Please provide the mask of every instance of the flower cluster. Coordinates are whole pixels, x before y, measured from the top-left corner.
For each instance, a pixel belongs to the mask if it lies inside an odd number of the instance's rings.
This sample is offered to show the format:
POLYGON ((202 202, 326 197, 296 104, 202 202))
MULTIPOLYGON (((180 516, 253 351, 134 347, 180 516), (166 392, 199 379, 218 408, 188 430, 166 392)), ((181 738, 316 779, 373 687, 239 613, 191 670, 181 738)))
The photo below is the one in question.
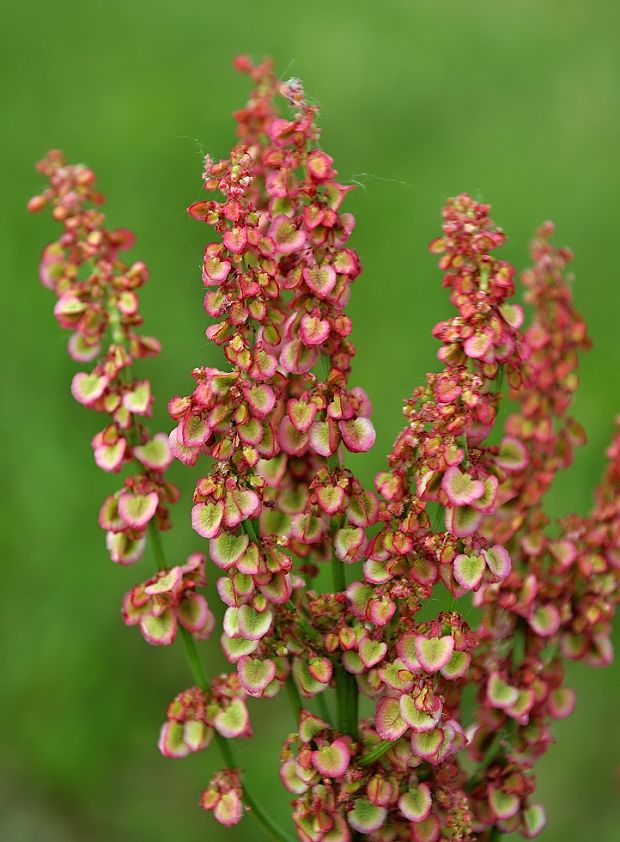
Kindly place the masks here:
POLYGON ((573 307, 570 280, 565 271, 572 257, 568 249, 554 247, 550 241, 555 227, 548 221, 538 231, 531 247, 533 266, 522 275, 526 301, 533 307, 534 317, 524 336, 527 353, 522 384, 511 391, 511 397, 519 402, 519 410, 508 418, 499 463, 507 473, 500 492, 501 508, 489 527, 498 540, 508 540, 518 531, 525 533, 539 531, 541 511, 539 504, 557 472, 571 464, 574 446, 585 443, 585 433, 579 424, 567 414, 578 384, 577 374, 578 354, 590 347, 584 321, 573 307))
POLYGON ((501 805, 498 826, 507 833, 519 828, 523 800, 534 785, 531 768, 553 740, 549 721, 570 716, 576 701, 574 691, 564 686, 564 660, 581 660, 596 667, 610 664, 613 653, 609 636, 620 584, 619 442, 618 430, 608 453, 609 464, 590 517, 565 517, 555 529, 541 507, 542 498, 556 471, 570 463, 573 447, 584 439, 578 424, 565 415, 576 387, 577 351, 588 346, 584 323, 572 307, 570 290, 561 273, 570 256, 567 250, 550 245, 551 223, 541 227, 531 249, 535 265, 523 275, 529 298, 534 307, 534 320, 525 337, 531 351, 525 369, 528 387, 515 391, 522 408, 505 422, 512 450, 526 455, 513 467, 498 491, 502 505, 485 526, 487 532, 509 542, 516 563, 509 577, 496 586, 482 587, 474 599, 483 612, 479 629, 480 645, 475 666, 477 676, 487 673, 487 682, 479 685, 478 721, 470 749, 474 758, 489 757, 485 778, 476 779, 473 795, 493 786, 493 796, 501 805))
POLYGON ((544 809, 535 802, 534 764, 552 742, 551 722, 571 714, 576 694, 563 684, 566 659, 604 666, 612 660, 610 629, 620 590, 620 425, 609 451, 609 466, 589 517, 570 516, 553 525, 542 509, 544 493, 585 435, 568 411, 577 383, 578 352, 589 347, 584 323, 574 309, 565 269, 571 253, 551 245, 552 224, 541 227, 532 246, 533 266, 521 275, 533 320, 514 302, 516 269, 494 253, 507 239, 490 216, 490 207, 462 193, 444 207, 442 236, 431 243, 456 315, 434 327, 441 371, 429 374, 404 405, 405 423, 372 490, 365 489, 343 458, 371 449, 375 438, 368 395, 349 381, 354 348, 346 305, 362 265, 349 243, 355 219, 341 207, 350 187, 338 181, 332 158, 320 147, 316 105, 308 104, 299 80, 279 82, 269 61, 257 66, 241 56, 235 64, 255 82, 247 107, 236 113, 238 140, 226 160, 204 159, 203 184, 212 197, 193 203, 188 213, 211 229, 203 260, 204 309, 215 321, 205 332, 226 357, 225 369, 197 366, 192 393, 168 402, 174 428, 168 437, 149 434, 143 420, 151 411, 151 385, 130 376, 132 360, 158 351, 157 341, 134 333, 140 321, 136 291, 147 278, 143 263, 123 264, 117 253, 133 244, 129 232, 105 230, 92 172, 51 152, 40 166, 51 186, 29 204, 34 211, 50 203, 65 232, 44 253, 40 277, 57 295, 56 317, 73 332, 69 353, 95 367, 74 377, 72 392, 81 403, 111 416, 108 426, 92 440, 98 465, 114 473, 133 461, 140 469, 104 502, 99 516, 113 561, 126 564, 139 560, 149 528, 160 570, 124 596, 122 618, 155 645, 182 639, 195 684, 170 702, 158 745, 164 756, 179 758, 216 744, 224 762, 201 795, 200 805, 225 826, 236 825, 247 811, 279 842, 291 839, 252 797, 230 741, 252 735, 247 699, 269 699, 286 687, 295 723, 282 748, 280 778, 292 799, 294 825, 300 842, 350 842, 362 835, 378 842, 483 842, 514 831, 533 839, 545 826, 544 809), (168 566, 158 532, 169 526, 166 506, 179 496, 164 474, 172 456, 190 467, 206 456, 210 460, 194 491, 190 521, 217 573, 216 589, 224 608, 220 643, 233 671, 207 680, 199 650, 216 625, 201 589, 206 583, 206 557, 195 552, 184 565, 168 566), (517 406, 498 438, 493 438, 505 384, 517 406), (366 696, 369 715, 359 719, 359 695, 366 696), (466 699, 477 695, 473 713, 466 699))
POLYGON ((162 727, 159 743, 160 752, 169 757, 181 757, 207 747, 212 738, 214 730, 226 738, 251 736, 248 711, 244 700, 245 695, 236 674, 218 676, 207 691, 197 687, 192 687, 178 695, 168 706, 166 723, 162 727))
POLYGON ((202 452, 215 460, 210 475, 197 481, 191 523, 198 534, 209 541, 210 558, 225 575, 218 580, 218 591, 225 605, 223 649, 250 695, 276 691, 292 670, 303 695, 316 685, 328 688, 333 664, 316 640, 311 651, 286 605, 304 581, 292 573, 294 555, 306 561, 300 573, 316 573, 316 562, 331 558, 332 544, 337 558, 348 563, 360 557, 365 543, 364 528, 372 522, 378 504, 336 457, 341 445, 353 453, 367 450, 375 440, 368 397, 360 388, 347 388, 354 347, 348 338, 352 325, 344 310, 352 282, 361 270, 356 253, 346 245, 355 220, 339 208, 348 188, 337 182, 331 158, 319 148, 314 106, 307 105, 299 82, 279 83, 268 64, 255 69, 242 58, 237 64, 258 83, 247 107, 236 114, 240 140, 226 161, 205 161, 204 187, 222 192, 224 199, 195 202, 188 210, 194 218, 209 223, 221 239, 205 247, 203 280, 207 288, 205 310, 220 321, 207 329, 207 337, 222 347, 232 369, 195 368, 193 394, 170 401, 170 412, 177 424, 170 437, 171 450, 183 463, 194 464, 202 452), (291 120, 278 117, 273 103, 279 94, 292 106, 291 120), (325 366, 323 378, 312 369, 325 366))
POLYGON ((207 811, 213 811, 214 816, 218 822, 225 826, 231 826, 236 824, 241 820, 243 813, 243 804, 242 800, 243 792, 239 773, 233 769, 227 769, 215 774, 212 778, 207 788, 203 792, 200 799, 200 806, 207 811))
POLYGON ((148 642, 157 645, 173 643, 179 624, 188 631, 203 639, 207 638, 213 630, 215 621, 204 596, 196 592, 196 588, 206 584, 204 569, 205 557, 199 554, 193 554, 185 565, 163 570, 147 581, 135 587, 125 595, 122 608, 123 620, 128 625, 139 625, 142 635, 148 642))
POLYGON ((101 209, 104 199, 96 190, 94 172, 83 165, 67 165, 61 152, 53 149, 37 166, 49 181, 48 188, 29 202, 29 210, 38 211, 50 204, 55 219, 63 224, 63 234, 44 249, 40 269, 40 280, 58 296, 54 312, 60 326, 73 332, 69 341, 69 354, 80 363, 95 362, 93 369, 75 374, 71 386, 73 397, 85 406, 109 417, 107 425, 94 436, 92 443, 96 463, 104 471, 117 473, 127 464, 136 463, 141 473, 126 478, 121 489, 105 501, 100 514, 100 525, 106 530, 108 550, 113 561, 125 565, 138 561, 144 551, 146 526, 154 519, 160 529, 169 527, 167 505, 177 499, 178 490, 163 477, 172 457, 164 434, 151 436, 142 421, 151 414, 152 397, 150 381, 132 378, 129 367, 135 360, 158 354, 161 347, 156 339, 135 332, 142 322, 139 312, 138 291, 148 278, 147 266, 139 260, 129 265, 121 260, 118 253, 132 247, 135 238, 127 229, 107 230, 101 209))

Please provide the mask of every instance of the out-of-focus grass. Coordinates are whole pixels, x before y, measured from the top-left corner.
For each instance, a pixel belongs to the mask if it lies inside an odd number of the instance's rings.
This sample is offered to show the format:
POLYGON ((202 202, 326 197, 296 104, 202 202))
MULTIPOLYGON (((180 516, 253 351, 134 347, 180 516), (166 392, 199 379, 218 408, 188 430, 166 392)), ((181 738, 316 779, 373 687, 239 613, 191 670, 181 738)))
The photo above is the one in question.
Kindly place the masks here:
MULTIPOLYGON (((549 498, 551 512, 585 511, 600 473, 618 393, 617 319, 620 104, 618 94, 617 3, 572 0, 502 4, 487 2, 393 2, 238 3, 57 0, 47 4, 25 0, 5 12, 1 53, 3 192, 0 232, 3 305, 3 670, 0 700, 4 734, 0 765, 0 838, 15 842, 178 840, 259 838, 248 821, 226 835, 194 805, 218 760, 210 751, 178 763, 160 758, 154 742, 167 702, 189 680, 177 648, 153 649, 119 622, 120 595, 151 568, 119 570, 107 561, 95 514, 114 481, 95 470, 88 444, 99 420, 70 401, 68 387, 74 369, 51 313, 52 299, 36 280, 39 247, 57 231, 49 220, 26 215, 24 202, 41 184, 31 165, 51 146, 63 147, 71 160, 85 160, 98 171, 112 224, 132 227, 138 235, 137 253, 152 267, 142 306, 149 330, 163 339, 164 353, 149 369, 158 397, 156 420, 167 430, 166 399, 189 388, 191 367, 220 361, 205 341, 199 265, 206 230, 184 216, 184 207, 199 195, 202 151, 224 156, 234 134, 229 112, 244 101, 248 82, 232 73, 230 60, 237 52, 274 56, 283 76, 300 75, 310 96, 320 104, 325 146, 335 158, 342 180, 360 184, 347 203, 359 219, 354 241, 365 267, 350 304, 358 353, 353 379, 367 388, 374 402, 378 440, 373 454, 354 462, 364 481, 370 482, 400 426, 400 401, 435 363, 430 327, 450 310, 426 243, 437 231, 444 197, 465 190, 493 204, 495 217, 511 235, 506 255, 523 267, 532 230, 547 216, 557 220, 559 240, 575 249, 575 300, 587 319, 596 345, 584 361, 575 411, 591 438, 549 498)), ((539 766, 540 792, 549 812, 548 842, 614 841, 620 822, 614 768, 618 756, 617 667, 601 673, 577 665, 568 672, 580 698, 575 716, 554 728, 559 740, 539 766)), ((283 817, 288 810, 276 776, 278 746, 289 712, 278 702, 253 705, 259 735, 238 751, 256 788, 283 817)), ((180 562, 197 544, 186 517, 194 477, 177 466, 173 472, 185 495, 166 543, 171 557, 180 562)), ((222 665, 215 643, 209 650, 214 672, 222 665)))

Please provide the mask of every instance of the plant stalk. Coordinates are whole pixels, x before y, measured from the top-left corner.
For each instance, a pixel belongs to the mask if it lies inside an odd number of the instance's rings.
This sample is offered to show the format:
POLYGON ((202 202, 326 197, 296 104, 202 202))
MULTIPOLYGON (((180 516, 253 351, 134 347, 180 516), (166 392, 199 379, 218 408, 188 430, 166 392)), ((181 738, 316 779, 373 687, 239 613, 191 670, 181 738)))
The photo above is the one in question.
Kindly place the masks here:
MULTIPOLYGON (((359 694, 355 676, 348 672, 340 663, 335 669, 336 685, 336 694, 338 706, 338 729, 341 733, 349 735, 355 740, 359 740, 358 716, 359 694)), ((346 581, 344 565, 340 560, 334 557, 332 561, 332 573, 334 593, 341 593, 346 591, 346 581)))
POLYGON ((326 697, 324 692, 320 693, 316 696, 317 705, 319 712, 320 717, 325 721, 333 728, 333 723, 331 714, 326 697))
POLYGON ((366 766, 371 764, 379 759, 394 745, 396 741, 383 740, 375 746, 365 755, 360 759, 359 764, 361 766, 366 766))
POLYGON ((503 728, 496 733, 487 750, 484 757, 467 784, 467 789, 470 791, 475 788, 482 779, 484 773, 499 753, 502 747, 502 743, 506 735, 503 728))
POLYGON ((298 729, 302 708, 302 701, 296 684, 292 674, 286 679, 286 688, 288 697, 292 708, 295 721, 295 730, 298 729))

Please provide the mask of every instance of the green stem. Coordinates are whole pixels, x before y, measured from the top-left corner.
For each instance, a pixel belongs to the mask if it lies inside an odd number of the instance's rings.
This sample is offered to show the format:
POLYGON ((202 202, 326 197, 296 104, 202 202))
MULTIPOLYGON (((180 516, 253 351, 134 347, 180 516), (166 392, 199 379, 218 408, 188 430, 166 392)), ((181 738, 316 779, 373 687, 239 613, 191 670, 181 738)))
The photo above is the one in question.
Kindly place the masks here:
POLYGON ((187 661, 194 679, 199 687, 205 691, 209 685, 197 648, 195 640, 189 631, 179 624, 179 628, 183 642, 187 661))
POLYGON ((480 266, 479 277, 480 278, 479 287, 481 291, 485 292, 488 290, 489 282, 489 278, 490 270, 488 264, 484 264, 480 266))
POLYGON ((295 620, 297 624, 306 634, 309 638, 315 641, 318 641, 321 635, 311 624, 306 618, 301 609, 296 606, 290 599, 286 604, 286 607, 297 615, 295 620))
POLYGON ((302 707, 302 703, 298 688, 292 675, 290 675, 286 680, 286 686, 288 697, 292 706, 297 730, 301 715, 302 707))
POLYGON ((320 717, 325 721, 331 726, 333 727, 333 723, 331 714, 326 697, 324 691, 315 697, 316 699, 320 717))
POLYGON ((505 367, 503 363, 500 364, 496 381, 497 385, 496 390, 498 393, 502 393, 505 367))
MULTIPOLYGON (((357 741, 359 737, 358 722, 358 689, 355 677, 344 669, 343 665, 337 665, 335 670, 336 684, 336 694, 338 706, 338 729, 342 734, 347 734, 357 741)), ((334 593, 343 593, 346 589, 346 577, 343 563, 333 556, 332 561, 332 576, 334 593)))
POLYGON ((383 756, 394 745, 396 741, 383 740, 375 746, 365 755, 360 759, 359 764, 361 766, 366 766, 375 762, 383 756))
POLYGON ((340 663, 335 669, 336 681, 336 693, 338 704, 338 729, 341 733, 350 735, 355 740, 359 739, 358 720, 358 689, 355 677, 347 671, 340 663))
POLYGON ((151 539, 152 550, 155 558, 156 565, 159 570, 166 570, 168 566, 165 556, 159 530, 154 519, 151 519, 148 524, 148 529, 151 539))
POLYGON ((332 560, 332 576, 334 591, 334 593, 340 593, 346 591, 346 578, 343 563, 335 557, 332 560))
POLYGON ((489 838, 489 842, 497 842, 495 841, 501 839, 502 833, 497 826, 493 826, 490 833, 489 838))
POLYGON ((517 619, 517 624, 514 631, 512 645, 512 668, 515 673, 521 666, 525 659, 526 645, 526 640, 524 628, 524 621, 520 618, 517 619))
POLYGON ((503 728, 496 733, 488 748, 486 753, 483 759, 468 782, 467 789, 471 791, 480 783, 486 770, 496 757, 501 749, 501 745, 505 735, 503 728))
POLYGON ((258 543, 258 535, 253 523, 251 519, 247 519, 242 521, 241 525, 243 529, 249 537, 254 543, 258 543))
POLYGON ((463 468, 467 469, 471 466, 470 460, 468 444, 467 437, 464 433, 464 435, 457 437, 457 445, 463 449, 465 454, 463 464, 463 468))
POLYGON ((438 503, 434 505, 436 505, 436 510, 432 519, 432 526, 433 532, 440 532, 440 526, 444 517, 444 508, 438 503))

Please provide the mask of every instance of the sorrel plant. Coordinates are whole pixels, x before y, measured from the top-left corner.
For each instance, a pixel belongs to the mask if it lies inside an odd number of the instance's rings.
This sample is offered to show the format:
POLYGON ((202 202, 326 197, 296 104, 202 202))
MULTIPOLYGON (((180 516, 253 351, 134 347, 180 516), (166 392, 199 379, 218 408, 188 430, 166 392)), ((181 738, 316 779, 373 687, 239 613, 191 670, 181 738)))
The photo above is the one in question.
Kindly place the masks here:
POLYGON ((567 659, 602 667, 612 660, 609 629, 618 595, 620 444, 618 427, 591 514, 551 523, 543 509, 545 493, 585 435, 568 413, 577 384, 578 353, 589 346, 585 325, 573 306, 566 271, 571 252, 553 245, 550 222, 538 229, 532 247, 532 265, 520 275, 532 320, 513 301, 516 269, 494 254, 506 239, 486 206, 463 194, 446 202, 442 235, 431 244, 456 314, 434 328, 440 366, 404 403, 405 423, 371 491, 343 464, 346 452, 366 452, 375 441, 370 402, 362 387, 348 383, 354 348, 346 305, 361 262, 349 243, 355 219, 341 207, 351 187, 337 181, 332 158, 320 148, 316 114, 297 80, 279 83, 269 62, 254 66, 243 56, 235 64, 255 82, 248 104, 235 114, 239 137, 227 160, 205 159, 203 181, 210 198, 192 204, 188 214, 209 228, 203 259, 204 308, 214 320, 205 333, 227 357, 225 370, 196 365, 191 394, 170 399, 171 435, 147 428, 153 398, 149 381, 135 378, 132 363, 160 352, 157 340, 140 332, 138 291, 147 279, 146 265, 120 257, 134 242, 129 230, 106 228, 93 172, 52 150, 38 166, 49 186, 28 205, 33 212, 49 206, 63 233, 42 252, 41 279, 57 296, 54 314, 71 335, 68 353, 85 368, 74 375, 71 390, 76 400, 106 417, 92 443, 96 464, 111 474, 125 473, 120 487, 104 501, 99 516, 113 563, 137 564, 149 540, 157 568, 123 598, 122 619, 152 645, 170 645, 180 636, 193 680, 169 704, 158 745, 165 756, 177 759, 215 744, 223 764, 201 794, 199 803, 224 825, 236 825, 248 812, 274 840, 293 839, 250 794, 233 743, 252 734, 247 700, 287 693, 295 720, 279 757, 281 784, 291 794, 294 826, 301 842, 344 842, 363 836, 376 840, 486 840, 514 831, 533 839, 545 827, 545 811, 534 799, 536 762, 552 741, 551 722, 571 714, 576 694, 562 683, 567 659), (201 541, 185 563, 169 563, 161 538, 179 494, 165 474, 172 459, 205 467, 195 489, 190 521, 201 541), (219 639, 231 671, 210 677, 202 664, 216 621, 203 594, 208 568, 225 608, 219 639), (503 395, 514 402, 501 433, 490 443, 503 395), (331 566, 332 589, 318 591, 316 576, 331 566), (462 703, 469 687, 476 693, 474 706, 462 703), (370 714, 359 718, 359 696, 370 714))

